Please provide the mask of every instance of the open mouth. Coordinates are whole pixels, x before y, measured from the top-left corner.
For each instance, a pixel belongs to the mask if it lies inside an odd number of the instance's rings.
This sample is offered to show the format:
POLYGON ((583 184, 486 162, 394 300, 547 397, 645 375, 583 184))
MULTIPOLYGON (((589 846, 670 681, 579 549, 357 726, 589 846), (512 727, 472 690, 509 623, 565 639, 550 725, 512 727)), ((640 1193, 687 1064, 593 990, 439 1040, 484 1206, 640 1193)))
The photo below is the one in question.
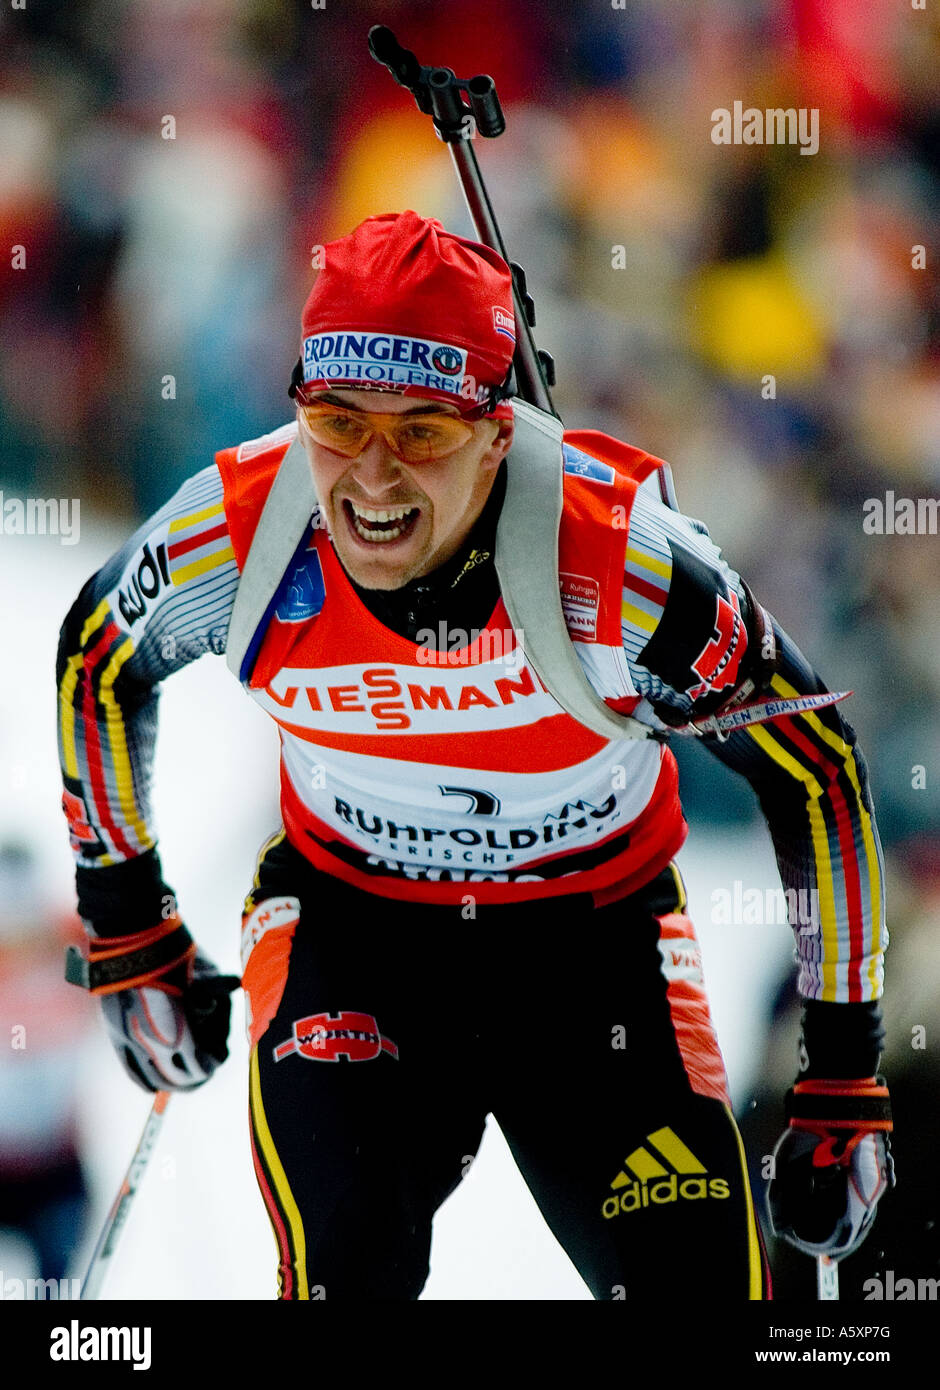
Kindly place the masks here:
POLYGON ((369 543, 390 543, 410 534, 420 514, 420 507, 400 507, 379 510, 363 507, 344 498, 343 508, 351 528, 360 539, 369 543))

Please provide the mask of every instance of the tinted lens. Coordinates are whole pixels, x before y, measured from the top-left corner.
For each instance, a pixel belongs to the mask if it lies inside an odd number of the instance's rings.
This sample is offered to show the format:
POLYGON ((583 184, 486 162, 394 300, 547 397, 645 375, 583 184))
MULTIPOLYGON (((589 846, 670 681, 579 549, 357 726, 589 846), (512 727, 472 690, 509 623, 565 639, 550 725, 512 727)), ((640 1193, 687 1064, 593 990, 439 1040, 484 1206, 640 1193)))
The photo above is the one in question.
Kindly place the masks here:
POLYGON ((305 423, 315 441, 327 448, 353 458, 361 452, 376 429, 381 431, 395 455, 410 464, 443 458, 459 449, 473 435, 472 425, 454 416, 432 413, 422 416, 400 416, 390 413, 381 415, 346 411, 339 407, 323 402, 301 407, 305 423))
POLYGON ((316 442, 332 450, 354 457, 363 447, 367 436, 371 431, 368 421, 324 403, 301 407, 307 428, 316 442))
POLYGON ((401 458, 412 463, 440 459, 459 449, 472 435, 472 427, 465 422, 449 415, 433 415, 433 416, 405 418, 389 432, 394 435, 401 458))

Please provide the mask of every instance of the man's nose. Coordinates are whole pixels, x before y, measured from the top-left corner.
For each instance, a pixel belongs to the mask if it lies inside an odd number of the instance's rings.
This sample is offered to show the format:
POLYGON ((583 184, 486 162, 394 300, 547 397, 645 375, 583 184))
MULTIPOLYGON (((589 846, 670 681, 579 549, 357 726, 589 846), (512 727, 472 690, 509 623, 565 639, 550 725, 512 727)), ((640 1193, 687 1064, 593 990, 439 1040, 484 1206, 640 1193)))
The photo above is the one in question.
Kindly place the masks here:
POLYGON ((371 496, 378 498, 398 486, 401 480, 400 462, 391 451, 385 439, 377 431, 364 450, 354 461, 352 474, 359 487, 371 496))

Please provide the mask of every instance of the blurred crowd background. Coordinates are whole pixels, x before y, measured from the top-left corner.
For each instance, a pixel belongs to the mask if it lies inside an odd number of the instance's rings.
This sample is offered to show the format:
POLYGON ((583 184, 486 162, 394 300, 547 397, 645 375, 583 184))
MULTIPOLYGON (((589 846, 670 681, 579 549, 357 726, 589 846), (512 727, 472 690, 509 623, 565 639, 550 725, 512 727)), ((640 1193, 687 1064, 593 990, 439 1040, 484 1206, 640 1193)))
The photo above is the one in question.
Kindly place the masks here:
MULTIPOLYGON (((221 448, 278 427, 293 410, 286 394, 315 248, 374 213, 410 207, 472 236, 447 153, 409 98, 367 54, 368 26, 386 22, 421 59, 495 77, 509 126, 499 141, 475 143, 511 255, 525 266, 538 311, 537 340, 557 361, 556 404, 568 427, 597 427, 671 461, 682 511, 704 520, 727 557, 831 685, 856 692, 843 709, 865 748, 895 896, 890 921, 911 923, 935 957, 940 895, 940 548, 936 535, 865 535, 864 499, 940 495, 940 15, 891 0, 629 0, 417 0, 141 0, 32 0, 0 15, 0 483, 9 494, 81 498, 83 527, 96 518, 127 533, 221 448), (711 111, 743 106, 819 108, 819 152, 807 157, 796 146, 714 145, 711 111), (10 269, 12 246, 26 247, 26 269, 10 269)), ((680 750, 689 819, 743 827, 758 815, 750 790, 699 750, 680 750)))
MULTIPOLYGON (((509 121, 505 137, 477 144, 511 254, 525 264, 539 313, 538 341, 557 358, 557 404, 569 427, 594 425, 671 461, 683 510, 706 521, 732 563, 829 678, 857 691, 846 714, 866 731, 884 835, 922 872, 935 873, 940 776, 913 790, 911 766, 938 767, 937 697, 940 686, 940 547, 933 538, 864 535, 864 498, 932 495, 940 484, 940 255, 936 237, 940 164, 940 20, 889 0, 760 0, 633 0, 621 10, 605 0, 325 0, 320 10, 298 0, 34 0, 0 20, 0 246, 27 246, 27 270, 5 272, 0 293, 0 481, 45 496, 72 493, 131 522, 151 512, 221 447, 269 430, 290 416, 286 390, 314 248, 371 215, 408 206, 472 235, 447 155, 407 96, 367 54, 369 24, 387 21, 422 58, 494 75, 509 121), (743 105, 819 108, 820 152, 804 157, 796 146, 713 145, 711 111, 743 105), (926 267, 912 269, 913 246, 926 246, 926 267), (776 399, 761 395, 764 376, 775 376, 776 399)), ((749 793, 732 781, 715 814, 750 815, 749 793)))

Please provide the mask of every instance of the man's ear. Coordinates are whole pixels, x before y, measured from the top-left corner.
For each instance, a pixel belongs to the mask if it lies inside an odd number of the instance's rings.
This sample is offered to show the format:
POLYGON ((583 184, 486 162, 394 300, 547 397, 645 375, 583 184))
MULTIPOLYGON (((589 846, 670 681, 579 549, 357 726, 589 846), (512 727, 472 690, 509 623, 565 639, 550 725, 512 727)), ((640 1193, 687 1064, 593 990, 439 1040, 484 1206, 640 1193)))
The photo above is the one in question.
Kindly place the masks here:
POLYGON ((497 432, 493 439, 485 458, 488 464, 497 465, 508 452, 512 442, 514 431, 514 421, 510 419, 501 419, 494 422, 498 427, 497 432))

